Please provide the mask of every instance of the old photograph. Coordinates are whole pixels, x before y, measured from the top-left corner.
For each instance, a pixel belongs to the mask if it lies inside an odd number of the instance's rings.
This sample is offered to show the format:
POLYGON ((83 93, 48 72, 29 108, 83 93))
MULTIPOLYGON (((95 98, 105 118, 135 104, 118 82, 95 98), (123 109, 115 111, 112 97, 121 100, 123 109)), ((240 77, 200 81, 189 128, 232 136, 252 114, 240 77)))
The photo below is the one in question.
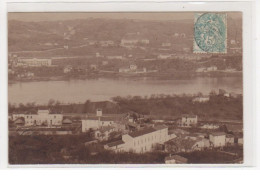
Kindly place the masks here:
POLYGON ((243 65, 242 12, 104 12, 100 13, 88 12, 54 12, 21 12, 8 12, 8 147, 9 165, 44 164, 162 164, 168 165, 188 164, 244 164, 243 138, 243 65))

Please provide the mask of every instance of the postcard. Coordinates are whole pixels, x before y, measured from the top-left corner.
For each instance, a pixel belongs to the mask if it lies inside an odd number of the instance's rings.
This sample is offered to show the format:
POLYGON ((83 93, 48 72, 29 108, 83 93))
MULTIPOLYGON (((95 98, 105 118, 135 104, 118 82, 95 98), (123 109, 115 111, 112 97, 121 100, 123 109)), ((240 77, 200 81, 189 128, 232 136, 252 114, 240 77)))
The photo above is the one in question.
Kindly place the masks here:
POLYGON ((77 165, 148 165, 161 164, 165 166, 211 164, 242 165, 245 160, 244 134, 245 114, 244 59, 243 16, 242 11, 218 11, 126 12, 47 12, 18 12, 10 11, 8 15, 8 158, 9 166, 22 165, 62 165, 66 164, 77 165))

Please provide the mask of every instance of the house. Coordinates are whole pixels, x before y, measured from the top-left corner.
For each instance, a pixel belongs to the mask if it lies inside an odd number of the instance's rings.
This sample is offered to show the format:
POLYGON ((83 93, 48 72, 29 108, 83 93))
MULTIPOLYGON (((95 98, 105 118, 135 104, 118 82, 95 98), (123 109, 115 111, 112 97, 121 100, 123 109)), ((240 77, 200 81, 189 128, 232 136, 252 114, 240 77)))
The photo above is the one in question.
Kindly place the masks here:
POLYGON ((226 145, 226 133, 222 132, 213 132, 215 133, 211 133, 209 136, 209 139, 212 146, 215 147, 222 147, 226 145))
POLYGON ((230 94, 228 93, 224 93, 224 97, 230 97, 230 94))
POLYGON ((231 146, 234 145, 234 140, 235 142, 234 137, 235 136, 231 134, 227 134, 226 137, 226 142, 225 142, 227 146, 231 146))
POLYGON ((200 97, 196 97, 191 101, 196 102, 201 102, 199 103, 204 102, 208 102, 210 98, 209 96, 198 96, 200 97))
POLYGON ((112 126, 119 130, 122 127, 119 122, 124 120, 125 116, 125 114, 109 114, 103 115, 101 109, 97 109, 96 111, 96 115, 90 114, 89 114, 87 118, 83 119, 82 120, 82 132, 86 132, 90 130, 97 130, 105 126, 112 126))
POLYGON ((219 125, 214 124, 210 124, 208 123, 206 124, 202 124, 204 125, 200 126, 200 128, 205 129, 218 129, 219 127, 219 125))
MULTIPOLYGON (((120 143, 121 147, 121 151, 132 151, 136 153, 140 153, 149 152, 153 150, 157 144, 163 144, 167 141, 169 140, 168 131, 168 127, 164 125, 160 125, 160 126, 149 127, 143 128, 143 129, 128 133, 129 134, 124 134, 122 137, 123 144, 120 143)), ((114 146, 110 148, 107 144, 107 149, 111 149, 112 150, 114 146)))
MULTIPOLYGON (((133 64, 132 64, 128 67, 120 68, 119 71, 121 73, 135 72, 137 71, 137 65, 133 64)), ((146 69, 145 70, 146 72, 146 69)))
POLYGON ((120 60, 124 59, 124 57, 120 55, 114 55, 110 56, 106 56, 108 60, 109 58, 109 60, 116 59, 120 60))
POLYGON ((90 69, 95 70, 97 70, 97 65, 95 64, 91 64, 90 67, 90 69))
POLYGON ((196 72, 198 73, 202 72, 206 72, 206 68, 204 67, 199 67, 201 68, 197 68, 196 72))
POLYGON ((210 147, 210 144, 209 139, 208 139, 201 137, 197 136, 191 137, 185 137, 185 135, 183 136, 179 136, 171 140, 166 142, 165 145, 165 151, 168 152, 190 152, 194 151, 199 150, 199 151, 204 149, 210 147))
POLYGON ((18 117, 23 117, 25 121, 24 125, 27 126, 45 125, 48 126, 58 126, 62 125, 63 115, 61 114, 53 114, 48 111, 50 110, 38 110, 38 112, 37 113, 23 114, 15 114, 13 115, 13 119, 16 119, 18 117))
POLYGON ((237 144, 242 146, 243 144, 243 134, 241 133, 237 134, 236 133, 235 141, 237 144))
POLYGON ((180 127, 189 127, 196 126, 198 122, 198 118, 197 115, 193 115, 185 114, 184 116, 183 114, 178 124, 180 127))
POLYGON ((72 120, 68 118, 62 120, 62 124, 68 125, 72 124, 72 120))
POLYGON ((207 67, 207 71, 216 71, 217 69, 217 67, 215 66, 210 66, 212 67, 207 67))
POLYGON ((22 118, 17 118, 14 122, 15 125, 18 126, 24 126, 25 122, 24 118, 20 117, 22 118))
POLYGON ((110 40, 106 41, 100 41, 99 44, 103 47, 113 46, 114 45, 114 41, 110 40))
POLYGON ((72 66, 69 65, 65 67, 64 66, 63 71, 64 73, 68 73, 71 72, 72 68, 73 70, 72 66))
POLYGON ((95 131, 94 134, 95 139, 97 139, 101 141, 107 140, 109 139, 109 135, 116 130, 115 129, 115 128, 111 126, 102 126, 102 127, 95 131))
POLYGON ((162 47, 170 47, 171 45, 171 43, 167 42, 163 43, 162 42, 162 47))
POLYGON ((165 158, 165 164, 187 164, 188 163, 188 159, 187 159, 183 157, 178 155, 175 155, 171 156, 171 155, 165 158))
POLYGON ((20 63, 26 66, 31 67, 36 67, 47 66, 51 66, 52 64, 52 59, 45 59, 31 58, 33 59, 29 58, 19 58, 18 61, 18 63, 20 63))
POLYGON ((114 151, 116 153, 125 151, 124 150, 125 142, 121 140, 120 140, 113 142, 109 143, 104 146, 105 149, 114 151))
POLYGON ((156 57, 159 59, 168 59, 172 57, 172 54, 160 54, 156 57))

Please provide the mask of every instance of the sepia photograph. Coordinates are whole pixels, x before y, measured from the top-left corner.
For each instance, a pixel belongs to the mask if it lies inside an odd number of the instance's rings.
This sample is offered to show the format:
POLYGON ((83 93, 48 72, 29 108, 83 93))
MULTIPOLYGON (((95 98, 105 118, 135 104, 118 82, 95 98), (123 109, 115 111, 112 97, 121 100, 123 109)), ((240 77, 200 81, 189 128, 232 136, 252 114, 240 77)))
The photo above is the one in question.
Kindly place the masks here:
POLYGON ((10 165, 63 164, 160 164, 166 165, 195 164, 244 164, 243 97, 243 17, 242 12, 204 12, 187 12, 8 12, 8 161, 10 165))

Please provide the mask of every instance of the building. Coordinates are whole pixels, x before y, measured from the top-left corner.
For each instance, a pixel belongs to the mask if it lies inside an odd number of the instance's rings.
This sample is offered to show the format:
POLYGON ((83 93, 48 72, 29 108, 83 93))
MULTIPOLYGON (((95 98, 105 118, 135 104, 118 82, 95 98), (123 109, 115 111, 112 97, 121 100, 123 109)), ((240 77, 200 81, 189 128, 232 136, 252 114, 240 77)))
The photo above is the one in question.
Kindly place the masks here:
POLYGON ((226 144, 227 146, 231 146, 234 145, 234 140, 235 142, 234 137, 234 135, 230 134, 227 134, 226 137, 226 144))
POLYGON ((112 126, 116 128, 117 130, 124 129, 125 125, 124 123, 120 123, 124 121, 127 116, 123 114, 109 114, 103 115, 101 109, 97 109, 96 114, 97 115, 90 114, 86 117, 88 118, 82 120, 82 132, 86 132, 90 130, 97 130, 103 127, 108 126, 112 126))
POLYGON ((101 141, 107 140, 109 139, 109 135, 113 132, 117 130, 112 126, 102 126, 102 127, 95 131, 94 134, 95 138, 101 141))
POLYGON ((64 73, 68 73, 71 72, 72 68, 73 69, 71 65, 67 65, 69 66, 65 66, 63 70, 64 73))
POLYGON ((22 63, 24 66, 35 67, 47 66, 51 66, 52 64, 52 59, 43 59, 31 58, 33 59, 26 58, 28 59, 24 58, 25 59, 19 58, 18 61, 18 63, 22 63))
POLYGON ((156 57, 159 59, 168 59, 172 57, 172 54, 160 54, 156 57))
POLYGON ((114 41, 110 40, 106 41, 101 41, 99 42, 102 47, 114 46, 113 45, 115 44, 114 41))
POLYGON ((214 132, 216 133, 211 133, 209 136, 209 138, 210 142, 213 147, 222 147, 226 145, 226 133, 222 132, 214 132))
POLYGON ((123 56, 119 55, 115 55, 111 56, 107 56, 106 55, 107 59, 111 60, 114 59, 123 60, 125 58, 123 56))
POLYGON ((180 127, 189 127, 196 126, 198 122, 198 118, 197 115, 193 115, 185 114, 184 116, 183 114, 178 124, 180 127))
POLYGON ((170 47, 171 45, 171 43, 165 42, 166 43, 162 43, 162 47, 170 47))
POLYGON ((200 128, 205 129, 218 129, 219 127, 220 126, 216 124, 206 123, 207 124, 202 124, 204 125, 200 126, 200 128))
POLYGON ((196 102, 208 102, 210 98, 209 96, 200 96, 195 98, 191 101, 196 102))
MULTIPOLYGON (((119 73, 123 73, 136 72, 137 70, 137 65, 133 64, 132 63, 129 67, 121 68, 119 69, 119 73)), ((145 71, 146 73, 146 69, 144 70, 145 69, 141 70, 144 72, 145 71)))
POLYGON ((131 46, 139 44, 146 44, 146 45, 150 43, 149 39, 143 38, 141 36, 137 35, 130 35, 132 36, 127 36, 121 40, 121 46, 131 46))
POLYGON ((27 126, 38 126, 42 125, 47 126, 58 126, 62 125, 63 115, 61 114, 52 114, 48 111, 50 110, 37 110, 39 111, 35 114, 34 113, 28 114, 13 114, 13 119, 15 120, 20 117, 24 118, 24 125, 27 126))
POLYGON ((165 164, 187 164, 188 163, 188 159, 187 159, 183 157, 178 155, 175 155, 171 156, 171 155, 165 158, 165 164))
POLYGON ((109 143, 104 146, 105 149, 110 150, 116 153, 121 152, 125 151, 124 150, 125 143, 124 142, 124 141, 120 140, 117 141, 109 143))
POLYGON ((122 136, 122 141, 125 143, 119 142, 118 146, 112 145, 112 147, 107 147, 112 144, 107 144, 106 148, 110 150, 115 150, 115 149, 120 147, 121 152, 122 151, 131 151, 137 153, 151 152, 158 144, 163 144, 167 141, 171 139, 170 138, 168 134, 168 127, 164 125, 159 125, 161 126, 147 127, 140 130, 129 133, 122 136))

